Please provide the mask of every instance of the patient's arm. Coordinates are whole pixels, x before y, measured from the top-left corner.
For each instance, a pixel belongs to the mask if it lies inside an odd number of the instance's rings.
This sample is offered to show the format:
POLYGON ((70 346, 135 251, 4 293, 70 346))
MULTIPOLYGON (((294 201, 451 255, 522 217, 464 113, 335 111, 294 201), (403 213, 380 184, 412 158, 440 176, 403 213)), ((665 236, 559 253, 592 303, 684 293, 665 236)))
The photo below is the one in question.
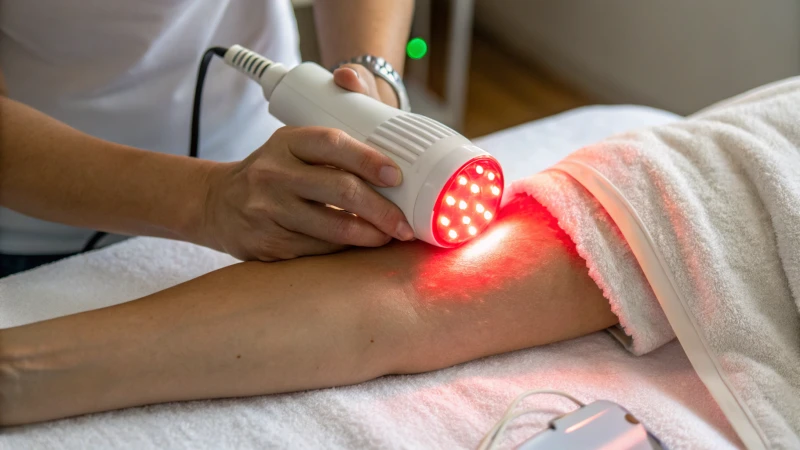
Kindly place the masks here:
POLYGON ((428 371, 489 355, 580 336, 612 325, 617 321, 571 244, 543 207, 523 196, 504 209, 495 225, 480 239, 457 250, 441 250, 424 243, 400 243, 377 249, 366 249, 276 263, 241 263, 133 302, 0 331, 0 424, 17 424, 130 406, 168 401, 263 394, 356 383, 386 374, 428 371))

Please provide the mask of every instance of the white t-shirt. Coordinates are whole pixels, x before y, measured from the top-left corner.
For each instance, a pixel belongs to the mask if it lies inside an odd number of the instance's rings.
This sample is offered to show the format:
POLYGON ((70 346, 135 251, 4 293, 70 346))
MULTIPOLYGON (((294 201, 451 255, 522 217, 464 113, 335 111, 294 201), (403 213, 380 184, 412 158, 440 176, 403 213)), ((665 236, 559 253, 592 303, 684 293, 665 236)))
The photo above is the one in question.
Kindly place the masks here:
MULTIPOLYGON (((242 45, 289 66, 299 63, 297 27, 290 0, 0 0, 0 68, 5 76, 9 97, 26 104, 79 130, 107 140, 144 149, 182 155, 188 154, 192 103, 198 65, 204 50, 213 46, 242 45)), ((217 61, 212 61, 205 81, 201 122, 200 157, 220 161, 240 160, 263 144, 281 124, 269 114, 260 88, 246 77, 217 61)), ((37 220, 0 207, 0 254, 49 254, 73 252, 81 249, 93 231, 37 220)))

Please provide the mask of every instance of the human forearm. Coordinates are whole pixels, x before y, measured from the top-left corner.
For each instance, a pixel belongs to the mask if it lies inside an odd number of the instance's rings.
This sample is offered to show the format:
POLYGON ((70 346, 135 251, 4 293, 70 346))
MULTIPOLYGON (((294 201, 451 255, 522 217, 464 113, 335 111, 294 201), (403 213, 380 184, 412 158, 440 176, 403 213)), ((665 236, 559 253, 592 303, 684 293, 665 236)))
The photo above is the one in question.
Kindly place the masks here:
POLYGON ((314 3, 315 20, 323 63, 328 66, 357 55, 368 53, 383 57, 401 73, 404 64, 405 46, 410 27, 414 4, 414 0, 319 0, 314 3))
MULTIPOLYGON (((319 44, 323 64, 327 67, 359 55, 372 54, 386 59, 402 75, 405 58, 405 47, 410 29, 414 5, 414 0, 317 0, 314 5, 314 12, 319 44)), ((376 85, 382 99, 393 98, 395 94, 391 87, 381 79, 376 79, 376 85)))
POLYGON ((130 303, 7 330, 0 331, 0 344, 4 360, 0 368, 0 424, 23 423, 142 404, 192 399, 251 395, 353 383, 376 377, 388 371, 388 355, 401 346, 393 325, 379 322, 380 317, 395 319, 403 314, 393 310, 407 304, 400 289, 396 290, 375 274, 387 267, 376 264, 374 272, 344 274, 329 269, 334 262, 319 258, 277 264, 247 263, 229 267, 176 287, 130 303), (356 284, 364 294, 353 299, 356 284))
POLYGON ((505 216, 481 240, 456 250, 443 250, 418 242, 271 264, 249 263, 229 267, 154 295, 130 303, 7 330, 0 331, 0 423, 20 423, 149 403, 282 392, 355 383, 389 373, 409 373, 432 370, 484 356, 570 338, 608 327, 616 321, 603 297, 586 272, 586 266, 541 206, 529 201, 506 208, 505 216))
POLYGON ((139 234, 188 240, 200 223, 205 195, 205 176, 213 163, 134 149, 92 137, 71 128, 25 105, 0 96, 0 205, 37 218, 78 226, 125 234, 139 234))

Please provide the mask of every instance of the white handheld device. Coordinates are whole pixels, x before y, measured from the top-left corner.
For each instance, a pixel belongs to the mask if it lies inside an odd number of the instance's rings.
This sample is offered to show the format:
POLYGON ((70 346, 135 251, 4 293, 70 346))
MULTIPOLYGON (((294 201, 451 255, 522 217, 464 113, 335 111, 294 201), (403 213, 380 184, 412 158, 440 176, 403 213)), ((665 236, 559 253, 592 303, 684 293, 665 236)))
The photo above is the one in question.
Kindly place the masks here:
POLYGON ((225 52, 224 61, 260 84, 269 103, 269 112, 288 126, 319 126, 340 129, 393 159, 403 172, 402 184, 392 188, 376 188, 378 192, 394 203, 403 211, 417 238, 441 247, 454 247, 482 233, 496 214, 504 187, 504 179, 500 165, 491 155, 475 146, 462 135, 432 119, 393 108, 367 96, 346 91, 335 84, 331 73, 314 63, 303 63, 290 70, 238 45, 234 45, 225 52))
POLYGON ((598 400, 552 421, 547 429, 521 444, 517 449, 522 450, 557 449, 609 449, 632 450, 655 450, 662 449, 663 445, 631 414, 622 407, 610 401, 598 400))

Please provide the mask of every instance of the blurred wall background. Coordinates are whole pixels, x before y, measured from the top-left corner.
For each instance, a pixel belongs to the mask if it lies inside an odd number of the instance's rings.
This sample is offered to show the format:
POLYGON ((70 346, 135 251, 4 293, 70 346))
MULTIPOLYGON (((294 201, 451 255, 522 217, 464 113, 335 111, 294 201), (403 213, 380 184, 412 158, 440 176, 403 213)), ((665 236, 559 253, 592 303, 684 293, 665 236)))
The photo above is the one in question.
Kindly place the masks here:
MULTIPOLYGON (((800 74, 800 0, 416 0, 417 7, 427 10, 415 24, 412 35, 424 34, 432 48, 425 61, 407 61, 407 82, 412 93, 426 100, 413 102, 414 110, 446 122, 471 138, 592 103, 629 103, 646 105, 686 115, 718 101, 772 81, 800 74), (450 41, 455 7, 474 7, 468 25, 473 31, 466 41, 455 43, 469 50, 469 62, 464 69, 467 79, 456 120, 443 113, 437 99, 446 106, 447 66, 451 55, 450 41)), ((313 0, 295 0, 303 58, 314 61, 318 56, 312 9, 313 0)))
POLYGON ((603 0, 477 0, 475 21, 478 28, 525 59, 542 65, 601 101, 645 104, 683 114, 689 114, 712 103, 768 82, 800 74, 800 2, 796 0, 671 0, 667 1, 603 0))

